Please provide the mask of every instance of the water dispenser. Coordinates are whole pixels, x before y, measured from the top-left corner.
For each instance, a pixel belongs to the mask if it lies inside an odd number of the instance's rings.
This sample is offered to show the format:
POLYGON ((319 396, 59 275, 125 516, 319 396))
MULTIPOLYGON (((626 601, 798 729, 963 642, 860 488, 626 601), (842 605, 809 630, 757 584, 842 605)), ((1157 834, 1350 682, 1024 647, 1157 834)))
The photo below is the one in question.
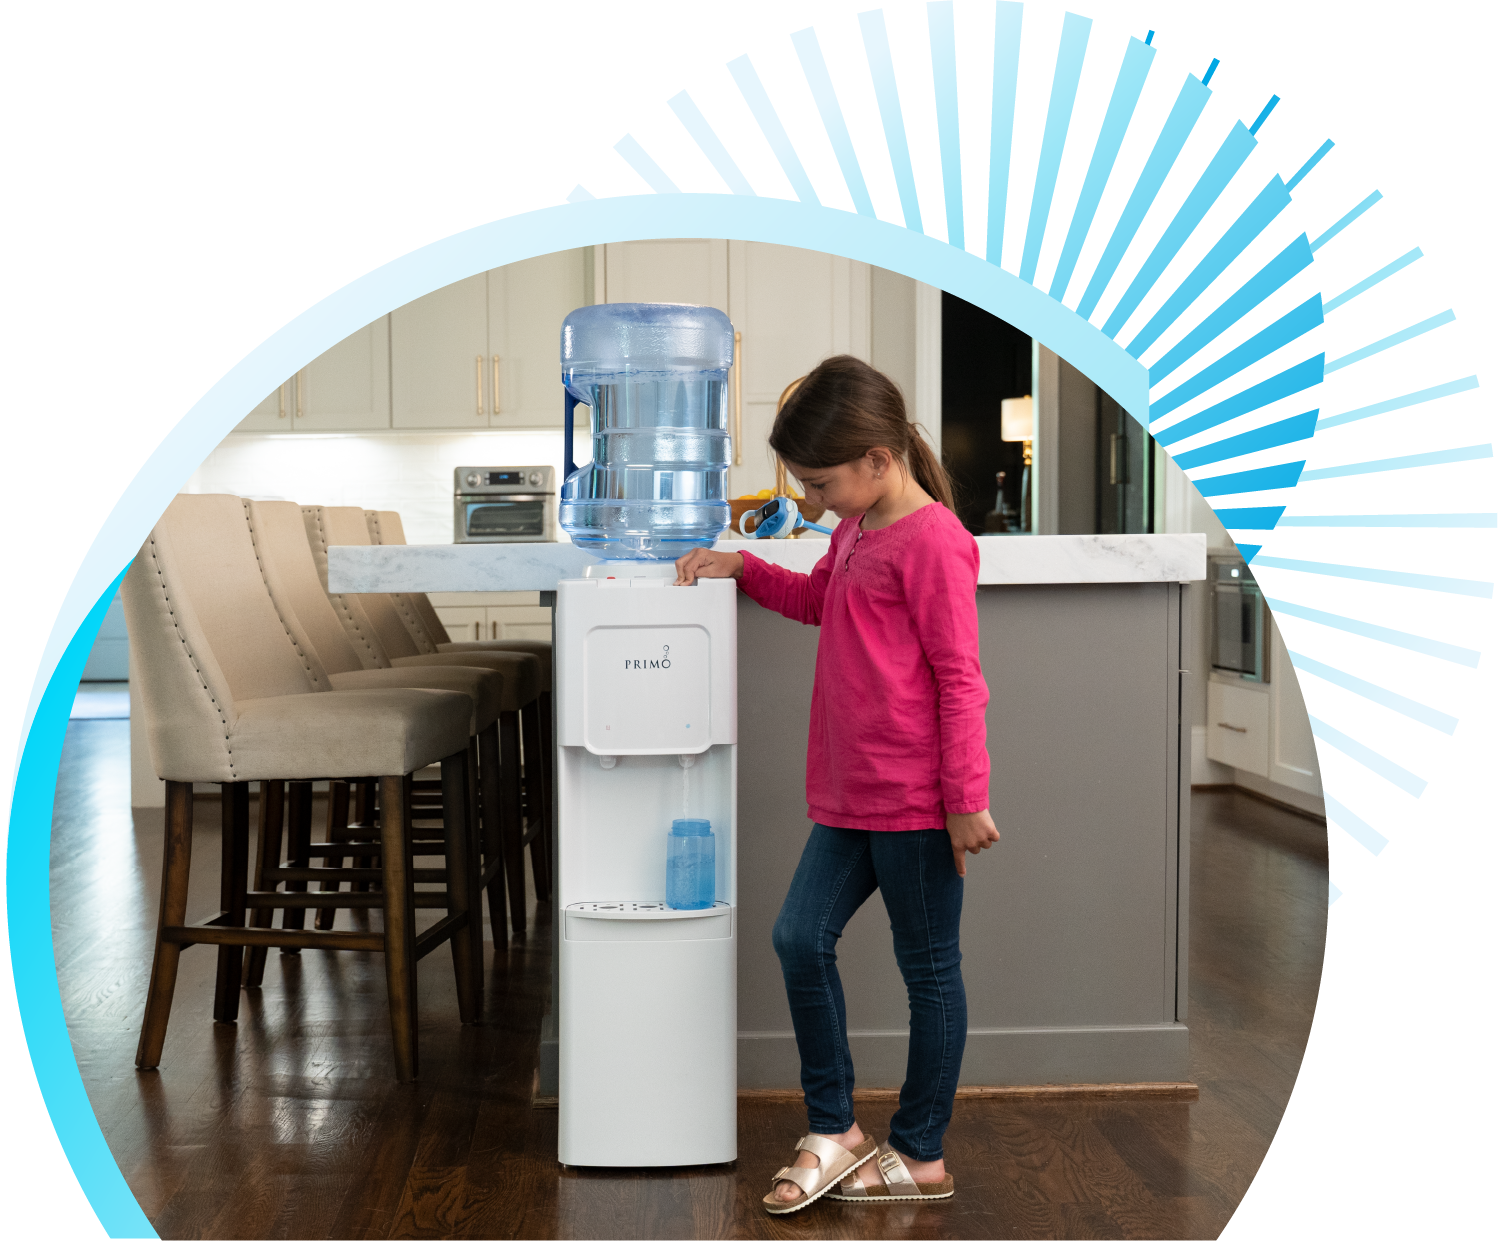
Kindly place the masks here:
POLYGON ((736 862, 737 586, 728 578, 675 587, 670 561, 691 546, 709 546, 727 525, 725 391, 734 333, 725 315, 711 308, 667 305, 602 305, 575 310, 563 323, 562 357, 567 427, 577 401, 591 407, 593 457, 581 468, 570 467, 560 504, 559 523, 577 545, 602 559, 578 578, 558 581, 554 615, 558 892, 559 1160, 569 1166, 658 1167, 731 1162, 737 1154, 736 862))
POLYGON ((629 575, 610 565, 610 573, 558 581, 555 616, 559 945, 559 1160, 567 1166, 658 1167, 730 1162, 736 1158, 737 1019, 736 998, 736 582, 722 578, 679 588, 663 577, 629 575))

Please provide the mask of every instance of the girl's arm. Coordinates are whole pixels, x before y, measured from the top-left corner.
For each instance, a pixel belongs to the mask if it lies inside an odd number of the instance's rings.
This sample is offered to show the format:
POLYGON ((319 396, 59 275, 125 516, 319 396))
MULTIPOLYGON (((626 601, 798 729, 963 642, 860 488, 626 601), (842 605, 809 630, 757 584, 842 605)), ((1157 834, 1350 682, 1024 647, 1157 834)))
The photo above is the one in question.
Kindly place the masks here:
POLYGON ((824 599, 833 562, 831 549, 818 562, 811 574, 799 574, 745 553, 724 553, 698 549, 680 558, 677 563, 679 585, 691 584, 697 577, 732 577, 740 581, 740 589, 764 607, 805 624, 818 625, 821 621, 824 599))
POLYGON ((740 579, 740 589, 762 606, 804 624, 821 625, 825 596, 833 562, 832 550, 823 556, 810 574, 801 574, 763 560, 751 554, 743 554, 744 572, 740 579))
POLYGON ((989 808, 990 761, 986 743, 985 711, 990 697, 979 662, 977 605, 978 549, 972 536, 962 531, 941 530, 932 544, 908 559, 904 574, 906 596, 918 637, 937 682, 940 747, 940 779, 945 811, 950 816, 971 815, 989 808))

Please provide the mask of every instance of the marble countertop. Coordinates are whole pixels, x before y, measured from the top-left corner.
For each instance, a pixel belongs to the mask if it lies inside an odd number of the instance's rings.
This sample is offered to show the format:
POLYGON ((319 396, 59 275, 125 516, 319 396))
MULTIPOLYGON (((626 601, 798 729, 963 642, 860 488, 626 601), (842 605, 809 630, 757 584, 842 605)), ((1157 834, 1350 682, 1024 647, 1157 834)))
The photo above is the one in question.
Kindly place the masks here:
MULTIPOLYGON (((597 559, 568 543, 330 546, 328 555, 329 589, 334 593, 552 591, 560 579, 580 577, 597 559)), ((1175 582, 1200 581, 1206 578, 1206 538, 1201 534, 980 537, 980 585, 1175 582)), ((721 540, 715 550, 748 552, 796 571, 809 572, 827 549, 828 538, 805 536, 795 540, 721 540)))

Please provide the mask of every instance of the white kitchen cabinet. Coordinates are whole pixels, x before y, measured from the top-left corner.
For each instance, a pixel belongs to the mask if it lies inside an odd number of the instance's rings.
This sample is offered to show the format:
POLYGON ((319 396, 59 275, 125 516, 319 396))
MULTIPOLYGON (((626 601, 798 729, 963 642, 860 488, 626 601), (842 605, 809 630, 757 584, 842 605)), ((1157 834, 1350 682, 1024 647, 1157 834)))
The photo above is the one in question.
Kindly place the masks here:
POLYGON ((716 239, 665 239, 605 245, 605 274, 604 299, 609 302, 671 302, 713 306, 729 315, 728 272, 728 242, 716 239))
POLYGON ((485 609, 481 607, 435 607, 436 612, 446 631, 448 640, 454 642, 479 641, 483 631, 487 637, 485 609))
POLYGON ((560 322, 571 310, 594 301, 591 285, 592 252, 571 250, 525 260, 467 278, 399 308, 391 315, 391 402, 393 427, 459 429, 559 425, 562 405, 558 351, 560 322))
POLYGON ((385 429, 391 425, 390 382, 390 317, 384 316, 326 350, 267 397, 235 428, 241 431, 314 432, 385 429))
POLYGON ((490 367, 487 278, 484 272, 437 290, 396 310, 391 313, 391 376, 392 426, 396 428, 483 428, 489 425, 488 381, 485 373, 490 367))
POLYGON ((489 334, 489 426, 561 426, 562 413, 559 352, 561 322, 570 311, 593 302, 590 278, 593 250, 568 250, 510 264, 486 273, 489 334))
POLYGON ((1264 777, 1268 777, 1268 751, 1269 695, 1264 688, 1253 688, 1211 680, 1208 687, 1208 704, 1206 752, 1210 759, 1264 777))
POLYGON ((538 607, 533 609, 513 608, 487 610, 491 639, 520 639, 552 641, 552 626, 551 609, 538 607))
POLYGON ((236 427, 236 431, 287 431, 291 429, 289 414, 290 410, 288 393, 289 383, 284 383, 259 403, 236 427))
POLYGON ((448 641, 458 642, 507 639, 533 639, 550 640, 552 633, 551 609, 540 606, 537 592, 476 592, 472 593, 431 593, 429 599, 448 633, 448 641))
POLYGON ((1270 679, 1266 683, 1234 681, 1215 673, 1209 676, 1204 754, 1210 759, 1262 778, 1269 783, 1256 788, 1275 797, 1275 785, 1320 799, 1322 790, 1313 735, 1297 679, 1279 632, 1273 625, 1270 637, 1270 679))
POLYGON ((291 380, 292 430, 305 432, 386 429, 391 425, 390 381, 390 316, 384 316, 330 348, 311 362, 291 380))
POLYGON ((870 266, 832 255, 767 243, 728 242, 730 318, 741 335, 741 463, 730 470, 730 495, 750 494, 775 484, 775 463, 768 444, 778 398, 787 385, 829 356, 847 353, 870 361, 870 266), (789 289, 798 289, 798 297, 788 297, 789 289))

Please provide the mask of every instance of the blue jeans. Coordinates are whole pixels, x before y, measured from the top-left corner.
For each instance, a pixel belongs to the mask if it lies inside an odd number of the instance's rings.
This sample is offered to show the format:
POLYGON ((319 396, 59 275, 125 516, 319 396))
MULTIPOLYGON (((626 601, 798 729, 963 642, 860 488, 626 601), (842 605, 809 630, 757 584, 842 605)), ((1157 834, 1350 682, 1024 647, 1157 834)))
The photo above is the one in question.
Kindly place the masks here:
POLYGON ((910 1026, 907 1072, 888 1142, 911 1160, 930 1161, 942 1158, 942 1140, 950 1119, 967 1032, 967 1007, 960 970, 959 929, 964 883, 955 870, 949 834, 943 830, 867 831, 814 825, 773 931, 774 943, 783 971, 802 1067, 801 1078, 812 1134, 843 1134, 853 1126, 854 1069, 847 1036, 844 998, 836 964, 836 946, 848 919, 879 888, 891 922, 895 954, 909 994, 910 1026))

